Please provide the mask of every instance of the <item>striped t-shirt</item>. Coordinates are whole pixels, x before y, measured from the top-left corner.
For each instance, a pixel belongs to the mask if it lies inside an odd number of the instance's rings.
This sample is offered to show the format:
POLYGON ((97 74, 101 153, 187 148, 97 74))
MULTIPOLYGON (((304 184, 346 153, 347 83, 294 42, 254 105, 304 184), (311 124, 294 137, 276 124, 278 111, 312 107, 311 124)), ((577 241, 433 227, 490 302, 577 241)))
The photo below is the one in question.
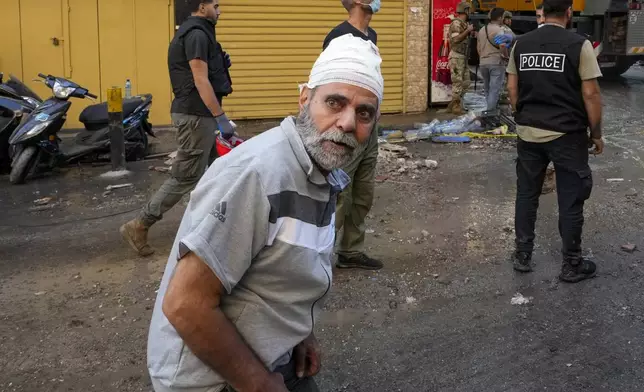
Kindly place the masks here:
POLYGON ((334 243, 335 202, 337 193, 349 183, 349 177, 339 169, 326 176, 313 164, 296 130, 294 118, 288 117, 281 125, 247 141, 222 158, 216 160, 202 178, 193 192, 179 229, 159 290, 151 323, 148 344, 148 369, 156 392, 183 391, 219 391, 225 387, 224 380, 192 353, 163 314, 162 301, 178 260, 191 250, 209 266, 228 292, 221 300, 221 309, 234 324, 244 340, 269 369, 287 363, 290 359, 292 348, 311 334, 323 299, 330 291, 332 275, 331 257, 334 243))

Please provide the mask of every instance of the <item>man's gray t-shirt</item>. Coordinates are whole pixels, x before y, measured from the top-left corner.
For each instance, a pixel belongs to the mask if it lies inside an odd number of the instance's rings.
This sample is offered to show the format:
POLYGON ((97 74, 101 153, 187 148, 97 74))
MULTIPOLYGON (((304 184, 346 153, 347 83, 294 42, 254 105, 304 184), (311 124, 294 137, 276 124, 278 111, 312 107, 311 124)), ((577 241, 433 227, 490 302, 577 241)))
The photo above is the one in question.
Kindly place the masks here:
POLYGON ((217 392, 225 387, 224 380, 196 357, 184 343, 162 312, 162 301, 178 260, 191 251, 207 264, 219 279, 228 293, 221 299, 221 309, 236 327, 249 346, 270 370, 289 361, 292 349, 312 332, 321 303, 331 287, 332 268, 330 261, 334 243, 335 200, 337 193, 350 181, 343 171, 335 171, 326 178, 312 162, 295 127, 294 118, 288 117, 280 125, 244 143, 227 155, 215 161, 202 178, 193 192, 176 237, 160 287, 153 314, 148 341, 148 368, 156 392, 184 391, 199 392, 217 392))

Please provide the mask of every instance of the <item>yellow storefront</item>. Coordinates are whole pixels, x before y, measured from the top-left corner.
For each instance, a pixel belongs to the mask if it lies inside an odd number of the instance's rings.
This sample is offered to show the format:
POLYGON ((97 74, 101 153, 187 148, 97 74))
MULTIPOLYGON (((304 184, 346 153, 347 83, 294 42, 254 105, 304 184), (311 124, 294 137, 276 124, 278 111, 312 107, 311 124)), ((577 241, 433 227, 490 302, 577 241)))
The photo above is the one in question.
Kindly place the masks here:
MULTIPOLYGON (((132 94, 151 93, 155 97, 150 119, 154 125, 170 124, 169 108, 172 96, 167 69, 167 47, 175 28, 175 6, 172 0, 3 0, 3 22, 0 26, 0 35, 4 37, 3 49, 0 53, 0 72, 12 73, 26 82, 45 98, 51 93, 46 87, 31 80, 40 72, 71 78, 104 100, 107 87, 123 86, 126 79, 132 80, 132 94)), ((297 84, 306 81, 310 69, 320 51, 323 39, 327 32, 347 16, 339 0, 322 0, 307 4, 294 0, 220 0, 222 15, 217 28, 217 37, 234 62, 231 71, 234 93, 225 99, 224 106, 232 119, 278 118, 297 112, 297 84)), ((405 71, 405 1, 388 0, 374 19, 373 26, 379 34, 378 42, 383 58, 383 72, 385 80, 385 94, 383 113, 404 112, 405 71)), ((78 114, 91 101, 74 100, 65 127, 79 128, 78 114)))

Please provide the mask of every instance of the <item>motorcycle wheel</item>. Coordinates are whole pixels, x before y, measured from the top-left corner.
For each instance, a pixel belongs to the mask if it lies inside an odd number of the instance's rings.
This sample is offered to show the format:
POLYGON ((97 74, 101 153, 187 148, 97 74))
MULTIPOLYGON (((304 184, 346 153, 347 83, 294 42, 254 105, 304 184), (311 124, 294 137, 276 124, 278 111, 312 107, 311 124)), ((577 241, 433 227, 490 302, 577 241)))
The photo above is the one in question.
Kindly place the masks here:
POLYGON ((23 149, 13 163, 9 178, 11 184, 20 184, 24 183, 28 175, 35 170, 37 161, 38 151, 35 146, 30 146, 23 149))

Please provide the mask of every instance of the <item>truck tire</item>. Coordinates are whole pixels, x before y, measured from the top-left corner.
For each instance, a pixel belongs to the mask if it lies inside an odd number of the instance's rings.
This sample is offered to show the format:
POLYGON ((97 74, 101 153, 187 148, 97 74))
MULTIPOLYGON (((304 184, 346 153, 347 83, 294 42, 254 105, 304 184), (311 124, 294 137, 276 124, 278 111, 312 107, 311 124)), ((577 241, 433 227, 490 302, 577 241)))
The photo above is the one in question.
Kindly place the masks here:
POLYGON ((20 184, 24 183, 28 175, 32 172, 36 165, 37 161, 38 151, 35 146, 30 146, 23 149, 13 163, 9 178, 11 184, 20 184))

